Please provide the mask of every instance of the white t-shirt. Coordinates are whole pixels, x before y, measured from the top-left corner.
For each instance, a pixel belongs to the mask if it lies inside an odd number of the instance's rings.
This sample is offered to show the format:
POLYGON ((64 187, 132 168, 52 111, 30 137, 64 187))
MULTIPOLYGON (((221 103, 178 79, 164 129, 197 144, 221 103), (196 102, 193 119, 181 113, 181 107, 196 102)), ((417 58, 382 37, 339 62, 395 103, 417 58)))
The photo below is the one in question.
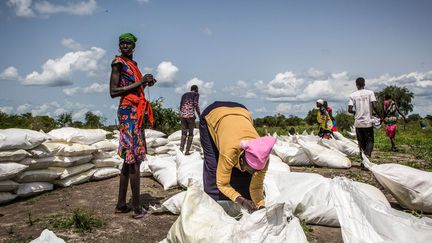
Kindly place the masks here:
POLYGON ((356 112, 355 115, 355 119, 354 126, 358 128, 366 128, 371 127, 373 126, 372 119, 372 107, 371 102, 375 102, 376 100, 375 96, 373 91, 362 89, 360 90, 356 91, 351 94, 350 97, 348 105, 353 106, 356 112))

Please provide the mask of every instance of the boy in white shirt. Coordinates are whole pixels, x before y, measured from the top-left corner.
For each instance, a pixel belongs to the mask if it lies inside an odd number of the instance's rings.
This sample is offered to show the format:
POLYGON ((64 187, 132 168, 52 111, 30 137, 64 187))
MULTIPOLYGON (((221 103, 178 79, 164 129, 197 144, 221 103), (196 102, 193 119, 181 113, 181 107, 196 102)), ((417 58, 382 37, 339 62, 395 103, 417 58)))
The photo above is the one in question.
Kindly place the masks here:
POLYGON ((365 81, 363 77, 356 78, 356 85, 358 90, 354 92, 350 95, 348 106, 348 112, 354 114, 355 118, 355 122, 354 124, 356 131, 357 138, 359 146, 360 152, 363 151, 367 157, 371 157, 372 152, 374 144, 374 135, 372 117, 372 109, 378 114, 376 107, 376 100, 375 95, 373 91, 364 89, 365 85, 365 81))

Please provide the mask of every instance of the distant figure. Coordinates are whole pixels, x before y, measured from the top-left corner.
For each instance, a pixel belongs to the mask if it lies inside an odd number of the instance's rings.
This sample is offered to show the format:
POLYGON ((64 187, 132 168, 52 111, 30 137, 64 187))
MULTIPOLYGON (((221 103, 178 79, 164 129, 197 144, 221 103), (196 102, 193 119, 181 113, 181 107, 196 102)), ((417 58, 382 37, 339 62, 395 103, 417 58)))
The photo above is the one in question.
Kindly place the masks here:
POLYGON ((426 129, 426 123, 424 119, 425 118, 420 118, 419 123, 421 129, 426 129))
POLYGON ((329 115, 332 122, 332 132, 338 131, 337 130, 336 123, 336 119, 333 117, 332 112, 333 111, 332 107, 329 106, 326 100, 324 100, 324 106, 326 110, 329 115))
POLYGON ((199 117, 200 115, 198 85, 191 85, 191 91, 184 94, 181 99, 180 106, 180 112, 182 132, 180 147, 180 150, 186 155, 190 155, 190 150, 193 140, 195 124, 195 118, 196 120, 195 111, 199 117), (187 140, 186 150, 184 152, 184 148, 186 141, 187 140))
POLYGON ((125 33, 119 36, 119 48, 121 55, 115 57, 111 65, 112 69, 110 79, 110 94, 112 98, 120 97, 120 102, 117 113, 119 121, 119 128, 120 132, 118 154, 124 161, 121 169, 119 191, 117 205, 115 209, 115 213, 128 213, 131 209, 126 203, 126 197, 128 188, 129 180, 131 185, 132 193, 132 204, 134 212, 133 218, 138 219, 143 218, 147 212, 142 208, 140 201, 140 164, 144 159, 147 151, 143 123, 145 114, 149 115, 149 120, 152 126, 153 120, 152 109, 144 94, 144 88, 147 86, 152 86, 157 82, 151 74, 142 75, 137 64, 133 59, 133 55, 137 39, 132 33, 125 33))
POLYGON ((391 142, 391 149, 392 151, 396 151, 398 150, 395 144, 395 139, 397 127, 397 114, 395 113, 399 113, 403 118, 406 124, 407 121, 405 117, 400 111, 395 101, 392 100, 390 95, 386 94, 384 100, 384 122, 385 126, 386 134, 389 138, 391 142))
POLYGON ((330 139, 332 134, 332 122, 331 118, 324 105, 324 100, 320 99, 319 98, 316 102, 316 107, 318 108, 317 117, 317 121, 319 125, 319 129, 318 136, 325 139, 330 139))
POLYGON ((374 92, 369 90, 365 90, 365 82, 364 78, 360 77, 356 79, 356 86, 358 90, 352 93, 349 98, 348 109, 348 113, 354 114, 355 120, 354 124, 355 128, 360 151, 360 156, 362 151, 364 152, 366 156, 371 157, 374 144, 374 134, 372 118, 372 109, 378 114, 376 107, 376 100, 374 92))
POLYGON ((272 136, 268 136, 260 137, 253 125, 253 121, 249 112, 243 105, 233 102, 214 102, 205 109, 201 115, 200 124, 200 133, 201 143, 204 153, 204 159, 203 182, 205 192, 222 205, 223 204, 235 202, 238 205, 246 209, 250 212, 265 207, 264 183, 264 179, 269 163, 269 156, 274 144, 277 140, 272 136))
POLYGON ((291 127, 289 130, 289 134, 291 135, 295 135, 296 133, 296 131, 294 127, 291 127))

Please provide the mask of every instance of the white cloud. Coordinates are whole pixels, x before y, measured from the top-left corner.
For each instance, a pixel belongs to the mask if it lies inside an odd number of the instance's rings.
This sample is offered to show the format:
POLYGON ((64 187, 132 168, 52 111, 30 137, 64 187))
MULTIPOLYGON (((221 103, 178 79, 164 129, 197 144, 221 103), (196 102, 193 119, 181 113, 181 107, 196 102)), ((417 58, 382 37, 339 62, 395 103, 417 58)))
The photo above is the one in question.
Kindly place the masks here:
POLYGON ((47 17, 52 14, 65 13, 75 15, 90 15, 94 13, 97 8, 96 0, 91 0, 74 3, 68 3, 65 5, 58 4, 54 4, 50 2, 45 0, 41 1, 37 1, 33 4, 33 0, 8 0, 7 5, 15 10, 15 14, 19 17, 47 17))
POLYGON ((171 86, 174 82, 174 80, 176 73, 180 70, 170 62, 168 61, 162 61, 158 66, 156 72, 157 70, 156 80, 157 78, 158 83, 164 86, 171 86))
POLYGON ((307 85, 302 94, 298 96, 299 99, 304 100, 308 100, 321 98, 325 97, 334 96, 335 92, 332 88, 328 80, 316 80, 318 81, 314 81, 308 85, 307 85))
POLYGON ((34 17, 35 15, 34 11, 31 8, 32 0, 9 0, 7 3, 8 6, 14 8, 15 10, 15 14, 19 17, 34 17))
POLYGON ((290 72, 286 72, 284 73, 280 73, 276 74, 275 78, 266 84, 260 81, 255 84, 258 89, 263 90, 263 92, 272 97, 292 97, 297 95, 300 91, 300 87, 305 81, 301 78, 297 77, 294 73, 290 72))
POLYGON ((144 69, 144 73, 152 73, 153 69, 154 68, 148 67, 144 67, 143 71, 144 69))
POLYGON ((4 70, 4 71, 0 73, 0 79, 9 80, 15 80, 19 78, 18 72, 16 68, 12 66, 8 67, 4 70))
POLYGON ((77 111, 73 112, 72 117, 73 120, 84 120, 85 116, 85 114, 90 110, 87 108, 83 108, 77 111))
POLYGON ((42 71, 40 72, 34 71, 26 76, 25 78, 20 80, 22 84, 27 85, 57 86, 63 86, 73 84, 70 80, 70 76, 73 72, 78 71, 85 72, 90 74, 98 71, 100 67, 98 64, 100 62, 106 51, 100 48, 93 47, 88 50, 66 53, 63 57, 55 59, 49 59, 42 67, 42 71))
POLYGON ((236 82, 235 85, 231 85, 227 87, 224 88, 223 91, 231 93, 229 94, 236 97, 237 97, 250 99, 258 97, 257 96, 255 92, 255 87, 253 87, 246 82, 242 80, 240 80, 236 82))
POLYGON ((4 113, 11 114, 13 110, 13 107, 9 106, 0 106, 0 111, 4 113))
POLYGON ((78 92, 80 88, 78 87, 73 87, 71 88, 66 88, 62 90, 64 94, 68 96, 72 96, 78 92))
POLYGON ((102 93, 107 91, 110 85, 106 84, 93 83, 93 84, 87 87, 83 88, 83 92, 86 93, 102 93))
POLYGON ((205 97, 207 97, 214 93, 213 87, 214 83, 212 82, 206 82, 195 77, 195 78, 192 79, 188 81, 182 86, 176 88, 175 91, 176 93, 181 94, 190 91, 190 87, 193 85, 197 85, 198 86, 198 90, 200 94, 200 96, 205 97))
POLYGON ((82 45, 74 40, 69 38, 65 38, 67 39, 63 39, 61 43, 64 46, 72 50, 78 51, 83 49, 82 45))
POLYGON ((60 13, 65 13, 75 15, 91 15, 97 8, 97 4, 95 0, 91 0, 87 1, 83 1, 76 3, 69 3, 65 5, 55 4, 45 1, 36 2, 35 5, 35 10, 39 13, 43 15, 48 15, 60 13))
POLYGON ((213 35, 213 33, 211 29, 207 27, 206 26, 203 30, 203 33, 209 36, 213 35))
POLYGON ((256 111, 254 112, 259 113, 266 113, 267 112, 267 108, 265 107, 260 107, 254 110, 256 111))
POLYGON ((24 105, 19 105, 17 108, 17 113, 20 114, 29 112, 29 111, 31 107, 31 105, 29 104, 22 104, 24 105))
POLYGON ((32 115, 35 116, 44 115, 51 116, 51 113, 48 111, 52 110, 49 108, 51 107, 50 104, 42 104, 42 105, 34 107, 33 108, 31 111, 32 115))
POLYGON ((54 115, 57 116, 61 115, 62 114, 67 113, 67 111, 63 108, 58 108, 54 111, 54 115))

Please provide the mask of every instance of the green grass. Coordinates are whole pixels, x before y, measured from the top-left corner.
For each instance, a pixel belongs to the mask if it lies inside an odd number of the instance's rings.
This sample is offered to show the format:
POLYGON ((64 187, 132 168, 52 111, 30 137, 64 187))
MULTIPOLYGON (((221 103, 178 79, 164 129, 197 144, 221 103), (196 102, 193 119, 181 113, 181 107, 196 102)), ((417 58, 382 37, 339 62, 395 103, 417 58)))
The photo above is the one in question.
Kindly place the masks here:
POLYGON ((72 215, 68 217, 63 217, 56 215, 51 216, 47 218, 47 222, 49 227, 53 229, 74 229, 74 231, 79 233, 90 232, 95 228, 99 228, 106 224, 104 220, 95 216, 92 212, 79 209, 75 209, 72 215))

